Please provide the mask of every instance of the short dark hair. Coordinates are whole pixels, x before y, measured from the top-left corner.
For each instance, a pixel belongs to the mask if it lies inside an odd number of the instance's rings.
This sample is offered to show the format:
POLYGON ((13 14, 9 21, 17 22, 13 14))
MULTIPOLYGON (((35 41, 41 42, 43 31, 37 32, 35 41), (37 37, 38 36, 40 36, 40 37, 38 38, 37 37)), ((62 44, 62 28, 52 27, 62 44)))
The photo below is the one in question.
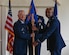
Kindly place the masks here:
POLYGON ((46 7, 45 13, 47 17, 47 12, 53 9, 54 11, 54 7, 49 7, 47 9, 46 7))

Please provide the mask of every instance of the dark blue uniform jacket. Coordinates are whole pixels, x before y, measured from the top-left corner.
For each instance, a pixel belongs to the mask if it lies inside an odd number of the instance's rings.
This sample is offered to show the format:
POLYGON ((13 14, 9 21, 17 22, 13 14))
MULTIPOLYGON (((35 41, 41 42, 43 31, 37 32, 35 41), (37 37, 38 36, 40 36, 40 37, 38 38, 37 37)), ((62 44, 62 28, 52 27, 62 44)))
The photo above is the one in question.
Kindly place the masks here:
POLYGON ((16 55, 27 55, 27 40, 31 39, 29 32, 28 34, 27 25, 25 23, 21 23, 21 21, 19 19, 18 21, 14 23, 14 33, 15 35, 13 48, 13 54, 16 55))
POLYGON ((45 31, 43 35, 40 39, 42 43, 46 38, 47 40, 47 48, 48 50, 52 50, 59 49, 59 50, 66 46, 60 32, 60 24, 59 20, 55 17, 51 20, 49 20, 46 26, 46 27, 45 31))

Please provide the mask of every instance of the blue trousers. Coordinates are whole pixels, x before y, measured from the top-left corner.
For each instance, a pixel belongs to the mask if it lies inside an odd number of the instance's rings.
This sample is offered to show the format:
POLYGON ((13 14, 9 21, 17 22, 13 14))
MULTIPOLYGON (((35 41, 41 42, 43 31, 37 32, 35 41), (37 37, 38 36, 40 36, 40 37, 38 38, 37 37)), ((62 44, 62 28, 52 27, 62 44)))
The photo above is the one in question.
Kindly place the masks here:
POLYGON ((55 51, 50 51, 51 53, 51 55, 61 55, 61 50, 53 50, 55 51))

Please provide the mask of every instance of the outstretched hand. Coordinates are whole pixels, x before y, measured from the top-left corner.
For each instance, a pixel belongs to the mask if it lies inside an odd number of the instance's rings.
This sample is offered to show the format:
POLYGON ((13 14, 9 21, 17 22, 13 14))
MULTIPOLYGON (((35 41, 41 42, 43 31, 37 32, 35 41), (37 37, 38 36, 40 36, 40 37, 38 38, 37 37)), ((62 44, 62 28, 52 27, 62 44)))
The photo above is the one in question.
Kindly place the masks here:
POLYGON ((31 33, 31 37, 35 37, 35 33, 33 33, 35 32, 31 33))
POLYGON ((32 43, 34 44, 33 45, 36 47, 38 44, 38 42, 36 41, 32 43))
POLYGON ((38 31, 38 28, 36 26, 32 26, 32 30, 34 31, 38 31))

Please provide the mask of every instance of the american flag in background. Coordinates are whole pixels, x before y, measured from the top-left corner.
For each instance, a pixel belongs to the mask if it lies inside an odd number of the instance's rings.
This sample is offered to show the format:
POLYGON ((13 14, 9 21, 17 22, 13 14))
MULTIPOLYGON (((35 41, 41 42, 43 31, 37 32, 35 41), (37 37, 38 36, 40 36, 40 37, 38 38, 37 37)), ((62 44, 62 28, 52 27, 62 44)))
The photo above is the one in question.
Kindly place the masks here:
POLYGON ((11 5, 11 1, 9 0, 9 8, 7 18, 5 26, 5 28, 8 32, 8 38, 7 45, 7 49, 11 54, 13 50, 13 45, 14 37, 13 24, 12 16, 11 5))

